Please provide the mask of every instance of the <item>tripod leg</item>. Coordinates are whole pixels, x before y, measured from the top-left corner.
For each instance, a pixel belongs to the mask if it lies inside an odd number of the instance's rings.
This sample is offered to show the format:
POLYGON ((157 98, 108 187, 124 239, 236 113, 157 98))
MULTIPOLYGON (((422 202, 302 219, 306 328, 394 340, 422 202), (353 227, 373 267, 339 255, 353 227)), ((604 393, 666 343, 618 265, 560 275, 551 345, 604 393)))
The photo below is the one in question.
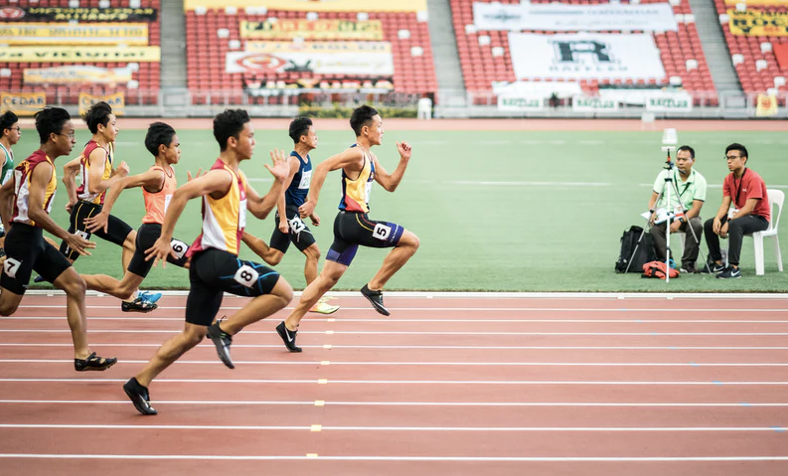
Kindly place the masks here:
POLYGON ((625 275, 629 271, 632 261, 636 255, 641 242, 645 234, 647 229, 649 228, 650 218, 648 218, 646 224, 638 240, 631 256, 629 257, 625 271, 625 275))

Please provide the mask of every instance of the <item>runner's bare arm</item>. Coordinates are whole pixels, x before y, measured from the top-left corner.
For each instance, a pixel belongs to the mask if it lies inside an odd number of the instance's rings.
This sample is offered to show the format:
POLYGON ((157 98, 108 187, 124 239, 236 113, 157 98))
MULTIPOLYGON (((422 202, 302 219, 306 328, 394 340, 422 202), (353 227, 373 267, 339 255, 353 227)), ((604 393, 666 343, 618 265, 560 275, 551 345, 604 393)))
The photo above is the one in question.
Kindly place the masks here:
POLYGON ((96 215, 85 220, 85 223, 89 231, 94 232, 99 229, 103 229, 107 231, 108 218, 111 212, 112 207, 123 190, 128 188, 143 187, 149 190, 160 190, 164 181, 164 172, 161 170, 149 170, 144 173, 132 176, 128 176, 119 180, 107 192, 101 212, 96 215))
POLYGON ((63 171, 64 173, 62 181, 65 186, 68 199, 66 209, 70 212, 73 205, 77 203, 78 199, 77 194, 76 177, 80 171, 81 158, 77 158, 72 160, 63 166, 63 171))
POLYGON ((384 189, 390 192, 394 192, 403 178, 406 169, 412 154, 412 147, 406 142, 397 142, 396 145, 400 156, 400 160, 394 172, 390 174, 381 166, 376 156, 372 156, 376 168, 375 179, 384 189))
POLYGON ((319 194, 327 176, 328 172, 340 169, 351 167, 355 165, 359 166, 359 171, 363 164, 363 151, 357 147, 353 147, 329 158, 319 164, 314 168, 311 180, 310 189, 307 200, 299 209, 301 218, 305 218, 311 215, 314 211, 319 199, 319 194))
POLYGON ((6 231, 10 229, 10 222, 13 212, 13 204, 15 188, 15 177, 12 176, 0 189, 0 217, 2 217, 2 222, 3 226, 6 231))
POLYGON ((247 208, 253 215, 259 219, 264 219, 274 207, 279 199, 283 196, 283 184, 290 170, 284 150, 275 150, 270 152, 273 165, 264 165, 273 176, 275 180, 268 193, 262 197, 250 186, 247 187, 247 208))
POLYGON ((108 160, 107 151, 100 147, 93 150, 88 158, 90 164, 89 171, 88 192, 92 194, 98 194, 112 187, 118 181, 128 175, 129 169, 125 162, 121 162, 117 170, 109 179, 102 180, 106 160, 108 160))

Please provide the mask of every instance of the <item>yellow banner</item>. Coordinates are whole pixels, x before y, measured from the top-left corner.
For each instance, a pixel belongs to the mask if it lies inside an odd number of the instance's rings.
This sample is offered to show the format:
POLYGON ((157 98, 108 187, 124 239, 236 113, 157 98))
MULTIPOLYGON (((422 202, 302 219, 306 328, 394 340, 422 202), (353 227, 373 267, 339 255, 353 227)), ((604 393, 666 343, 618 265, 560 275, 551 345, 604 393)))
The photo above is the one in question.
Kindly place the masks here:
POLYGON ((111 95, 92 95, 84 92, 80 92, 79 97, 79 115, 83 116, 91 106, 99 102, 104 101, 108 103, 112 107, 112 111, 115 116, 123 116, 125 113, 125 96, 123 92, 119 92, 111 95))
POLYGON ((766 12, 751 9, 741 12, 730 8, 727 12, 729 16, 729 27, 732 34, 742 36, 788 36, 788 13, 766 12))
MULTIPOLYGON (((257 8, 264 7, 268 9, 292 11, 337 12, 408 12, 427 11, 427 0, 422 0, 232 0, 232 5, 239 8, 253 7, 257 8)), ((227 0, 184 0, 184 10, 193 10, 197 7, 204 7, 224 10, 227 6, 227 0)))
POLYGON ((743 3, 749 6, 788 6, 788 0, 725 0, 725 5, 735 7, 735 5, 739 3, 743 3))
POLYGON ((46 85, 69 84, 124 84, 129 82, 132 78, 132 71, 128 68, 103 68, 92 66, 74 65, 70 66, 35 69, 25 69, 23 75, 24 85, 46 85))
POLYGON ((775 95, 759 94, 757 98, 756 113, 756 117, 768 117, 776 115, 778 111, 777 99, 775 95))
POLYGON ((141 23, 118 23, 114 24, 102 23, 90 23, 74 24, 62 23, 52 24, 30 23, 0 23, 0 43, 12 45, 34 45, 47 44, 70 45, 114 45, 122 43, 130 45, 148 45, 148 25, 141 23))
POLYGON ((0 113, 4 113, 9 110, 13 111, 17 116, 31 116, 46 106, 46 95, 44 92, 26 93, 10 93, 2 92, 0 95, 0 113))
POLYGON ((301 53, 306 54, 313 53, 324 53, 328 54, 347 53, 380 53, 391 54, 391 42, 334 42, 330 41, 322 42, 306 42, 302 43, 267 41, 246 41, 246 52, 277 54, 286 53, 301 53))
POLYGON ((116 62, 160 62, 160 48, 156 46, 128 47, 122 48, 118 47, 100 46, 85 48, 70 46, 50 46, 44 47, 19 46, 15 47, 0 48, 0 63, 9 62, 13 63, 24 62, 36 63, 47 62, 77 63, 116 62))
POLYGON ((359 21, 345 20, 317 20, 313 21, 302 19, 281 19, 276 22, 240 21, 240 33, 242 38, 261 39, 292 39, 296 37, 302 37, 307 40, 383 40, 382 24, 380 20, 359 21))

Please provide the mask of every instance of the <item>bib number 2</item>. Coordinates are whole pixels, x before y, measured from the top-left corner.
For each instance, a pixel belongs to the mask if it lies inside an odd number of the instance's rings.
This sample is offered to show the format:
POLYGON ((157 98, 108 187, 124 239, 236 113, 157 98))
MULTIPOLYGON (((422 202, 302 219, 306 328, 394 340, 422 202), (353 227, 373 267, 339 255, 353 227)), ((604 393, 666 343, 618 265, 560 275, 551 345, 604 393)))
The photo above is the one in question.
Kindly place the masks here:
POLYGON ((244 265, 238 269, 234 277, 235 281, 244 286, 249 288, 253 286, 257 281, 259 277, 259 273, 252 267, 248 265, 244 265))
POLYGON ((292 233, 298 234, 306 228, 306 226, 303 222, 300 217, 297 216, 287 221, 289 222, 290 229, 292 233))

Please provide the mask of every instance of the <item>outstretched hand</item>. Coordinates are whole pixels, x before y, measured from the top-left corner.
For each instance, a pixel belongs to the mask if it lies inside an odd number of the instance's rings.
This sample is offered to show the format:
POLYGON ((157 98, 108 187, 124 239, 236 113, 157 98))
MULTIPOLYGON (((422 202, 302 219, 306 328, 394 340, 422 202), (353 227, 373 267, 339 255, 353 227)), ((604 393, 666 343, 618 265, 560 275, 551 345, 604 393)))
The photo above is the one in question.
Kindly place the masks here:
POLYGON ((287 156, 284 150, 275 149, 269 152, 272 160, 273 166, 266 164, 263 166, 273 175, 275 179, 284 181, 288 177, 289 171, 289 166, 287 162, 287 156))
POLYGON ((177 260, 177 256, 172 249, 171 240, 160 237, 153 245, 153 246, 144 252, 146 256, 145 261, 149 261, 154 258, 154 267, 156 266, 159 260, 162 260, 163 268, 166 268, 167 257, 171 256, 177 260))
POLYGON ((193 181, 192 180, 200 177, 202 173, 202 168, 199 168, 195 176, 193 178, 190 171, 187 171, 187 182, 193 181))

